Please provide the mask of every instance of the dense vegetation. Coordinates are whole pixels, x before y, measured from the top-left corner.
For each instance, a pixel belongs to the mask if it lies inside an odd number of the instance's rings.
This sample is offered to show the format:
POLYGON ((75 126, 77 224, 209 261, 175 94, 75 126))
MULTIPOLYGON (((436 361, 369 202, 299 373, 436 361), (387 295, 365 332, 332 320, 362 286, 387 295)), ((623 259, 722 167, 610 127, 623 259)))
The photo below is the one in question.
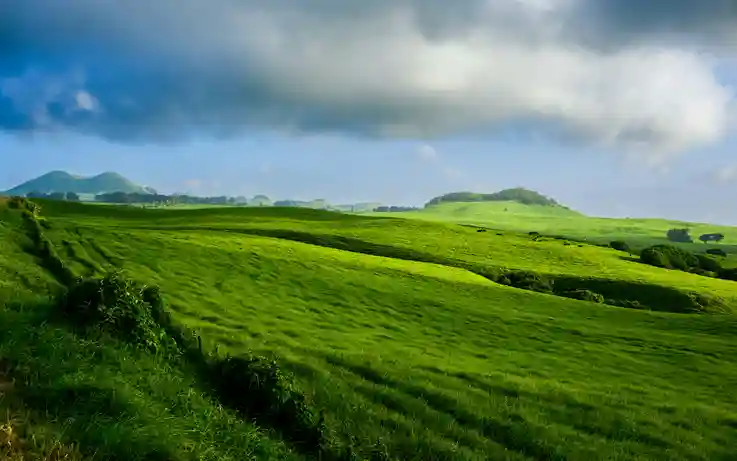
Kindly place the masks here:
POLYGON ((732 308, 737 298, 737 283, 643 264, 616 249, 537 234, 519 233, 398 219, 380 219, 305 209, 233 208, 164 211, 43 201, 40 208, 23 200, 0 209, 0 415, 10 415, 1 432, 10 441, 1 448, 38 460, 55 450, 71 459, 290 459, 706 459, 730 459, 737 436, 737 408, 728 384, 737 381, 737 326, 732 308), (607 306, 618 299, 629 308, 607 306), (3 384, 14 382, 13 390, 3 393, 3 384))

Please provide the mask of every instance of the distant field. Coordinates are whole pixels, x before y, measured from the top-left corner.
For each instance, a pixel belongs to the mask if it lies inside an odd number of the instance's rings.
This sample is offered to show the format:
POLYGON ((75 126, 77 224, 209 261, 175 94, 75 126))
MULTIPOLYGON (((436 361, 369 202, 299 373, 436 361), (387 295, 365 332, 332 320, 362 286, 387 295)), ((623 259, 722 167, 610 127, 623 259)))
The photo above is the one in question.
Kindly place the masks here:
MULTIPOLYGON (((51 223, 44 233, 76 274, 89 275, 117 268, 140 280, 159 285, 177 320, 201 333, 205 349, 237 353, 251 351, 278 356, 279 364, 296 375, 299 388, 323 415, 330 430, 368 459, 464 460, 507 459, 532 460, 730 459, 737 439, 737 404, 730 391, 737 383, 737 317, 730 313, 737 302, 737 283, 644 266, 611 249, 551 239, 537 242, 512 230, 546 232, 542 222, 589 219, 570 212, 526 220, 522 209, 499 212, 512 214, 502 232, 485 232, 444 222, 378 218, 301 209, 220 207, 192 210, 152 209, 44 202, 42 213, 51 223), (613 307, 503 286, 461 267, 525 270, 558 278, 561 283, 612 283, 614 287, 626 286, 636 297, 662 293, 655 306, 668 310, 668 297, 688 292, 718 297, 719 314, 681 314, 613 307), (378 441, 386 453, 370 455, 378 441)), ((241 422, 197 391, 187 374, 110 342, 98 345, 77 339, 65 329, 41 322, 43 312, 16 307, 0 314, 35 333, 26 335, 0 321, 0 350, 0 356, 28 362, 34 385, 15 402, 34 414, 41 411, 42 392, 87 386, 90 403, 75 409, 54 405, 46 431, 78 444, 81 452, 127 449, 128 459, 144 459, 158 449, 170 459, 238 459, 238 449, 257 459, 308 459, 274 433, 259 427, 259 422, 241 422)), ((22 229, 8 217, 0 228, 0 275, 23 269, 26 278, 13 278, 7 285, 18 286, 17 298, 30 297, 32 289, 54 283, 22 248, 22 229)))
MULTIPOLYGON (((512 202, 471 202, 469 203, 443 203, 415 212, 371 213, 375 216, 387 216, 487 226, 491 228, 525 232, 534 231, 546 234, 560 235, 600 242, 623 239, 640 246, 666 241, 665 232, 672 228, 689 228, 694 239, 704 233, 722 232, 726 237, 722 244, 737 245, 737 227, 654 219, 606 218, 589 217, 563 208, 525 205, 512 202)), ((694 248, 701 248, 705 245, 697 241, 694 248)))

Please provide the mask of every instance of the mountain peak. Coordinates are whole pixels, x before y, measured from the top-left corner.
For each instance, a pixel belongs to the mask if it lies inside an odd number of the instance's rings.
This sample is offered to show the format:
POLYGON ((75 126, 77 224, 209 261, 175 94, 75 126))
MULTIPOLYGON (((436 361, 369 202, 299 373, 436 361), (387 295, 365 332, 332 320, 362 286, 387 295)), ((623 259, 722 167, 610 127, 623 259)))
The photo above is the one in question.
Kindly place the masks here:
POLYGON ((75 176, 65 171, 55 170, 23 183, 9 190, 4 194, 11 195, 26 195, 31 192, 51 193, 56 192, 74 192, 80 194, 95 194, 115 192, 137 193, 148 193, 147 189, 136 184, 116 172, 106 172, 91 177, 75 176))

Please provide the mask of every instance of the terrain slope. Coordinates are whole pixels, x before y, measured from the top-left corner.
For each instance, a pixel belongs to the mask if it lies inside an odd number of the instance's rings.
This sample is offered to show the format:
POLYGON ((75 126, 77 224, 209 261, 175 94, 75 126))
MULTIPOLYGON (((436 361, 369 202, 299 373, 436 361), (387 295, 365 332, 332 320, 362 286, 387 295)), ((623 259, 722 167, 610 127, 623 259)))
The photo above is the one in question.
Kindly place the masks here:
MULTIPOLYGON (((327 432, 360 459, 474 460, 491 459, 730 459, 737 436, 737 404, 731 391, 737 383, 737 283, 641 265, 622 252, 563 239, 533 239, 525 233, 486 231, 452 224, 348 215, 315 210, 282 208, 154 210, 43 201, 44 237, 74 275, 98 275, 113 270, 158 287, 176 322, 199 333, 204 351, 274 356, 281 369, 295 377, 295 385, 311 408, 322 414, 327 432), (558 292, 543 293, 496 282, 522 272, 567 289, 586 289, 603 295, 606 304, 571 299, 558 292)), ((60 288, 59 278, 32 246, 33 238, 13 211, 5 210, 0 228, 0 272, 6 280, 0 288, 0 361, 8 364, 3 380, 17 384, 0 398, 19 447, 33 453, 58 449, 82 458, 152 459, 153 453, 164 453, 164 459, 307 459, 311 457, 282 430, 235 413, 200 385, 188 369, 111 339, 90 339, 51 319, 53 296, 60 288)))

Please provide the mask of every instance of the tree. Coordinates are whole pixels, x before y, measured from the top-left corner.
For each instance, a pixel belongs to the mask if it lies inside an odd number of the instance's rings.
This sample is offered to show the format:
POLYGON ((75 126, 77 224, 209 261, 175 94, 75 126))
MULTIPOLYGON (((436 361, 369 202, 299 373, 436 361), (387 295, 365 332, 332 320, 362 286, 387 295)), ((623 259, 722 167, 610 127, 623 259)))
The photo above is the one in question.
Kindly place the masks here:
POLYGON ((77 193, 73 192, 67 192, 66 195, 66 200, 71 201, 77 202, 80 201, 80 197, 77 193))
POLYGON ((28 198, 48 198, 48 195, 42 192, 36 191, 32 191, 26 194, 27 199, 28 198))
POLYGON ((720 233, 711 233, 709 234, 703 234, 698 238, 704 243, 706 243, 711 241, 716 242, 718 242, 724 239, 724 235, 720 233))
POLYGON ((693 241, 689 233, 689 230, 684 228, 685 229, 671 229, 667 231, 667 237, 669 241, 675 242, 688 243, 692 243, 693 241))
POLYGON ((53 193, 49 194, 48 198, 52 200, 62 201, 66 199, 66 194, 63 192, 51 192, 53 193))

